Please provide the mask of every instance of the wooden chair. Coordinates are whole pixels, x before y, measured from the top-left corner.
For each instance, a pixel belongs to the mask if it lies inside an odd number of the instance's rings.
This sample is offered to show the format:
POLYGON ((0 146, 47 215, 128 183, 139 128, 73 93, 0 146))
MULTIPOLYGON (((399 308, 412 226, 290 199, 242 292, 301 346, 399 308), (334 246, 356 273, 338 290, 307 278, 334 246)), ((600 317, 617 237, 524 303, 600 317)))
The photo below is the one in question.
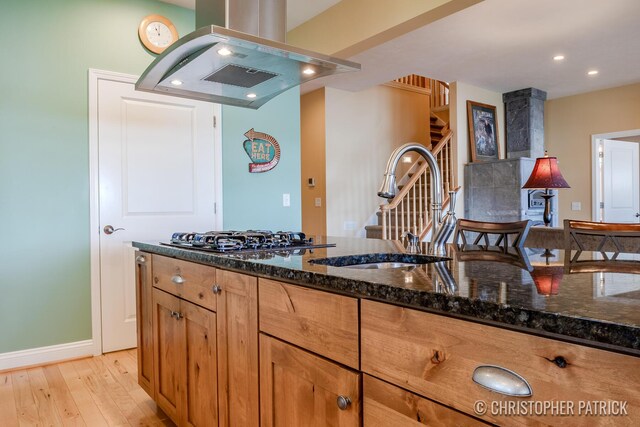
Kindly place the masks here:
POLYGON ((522 248, 518 247, 504 248, 498 247, 498 249, 489 247, 485 248, 477 249, 472 246, 463 246, 454 247, 454 252, 456 260, 461 262, 468 261, 479 261, 505 263, 521 268, 529 272, 534 271, 527 255, 522 248))
POLYGON ((457 219, 456 228, 453 242, 459 244, 461 239, 463 245, 494 246, 501 246, 506 249, 510 246, 522 249, 531 225, 531 220, 512 222, 486 222, 463 219, 457 219), (468 239, 477 234, 473 243, 469 243, 468 239), (489 237, 495 236, 493 242, 489 237), (509 236, 512 236, 510 244, 509 242, 509 236))
POLYGON ((576 260, 566 257, 565 259, 564 272, 569 274, 574 273, 612 273, 635 274, 640 274, 640 261, 630 260, 576 260))
POLYGON ((564 219, 564 243, 565 249, 569 254, 572 249, 574 242, 577 247, 578 252, 572 259, 576 259, 583 250, 594 250, 602 253, 605 260, 615 260, 619 253, 640 253, 640 233, 640 224, 636 223, 607 223, 583 221, 564 219), (609 257, 605 252, 614 252, 613 256, 609 257))

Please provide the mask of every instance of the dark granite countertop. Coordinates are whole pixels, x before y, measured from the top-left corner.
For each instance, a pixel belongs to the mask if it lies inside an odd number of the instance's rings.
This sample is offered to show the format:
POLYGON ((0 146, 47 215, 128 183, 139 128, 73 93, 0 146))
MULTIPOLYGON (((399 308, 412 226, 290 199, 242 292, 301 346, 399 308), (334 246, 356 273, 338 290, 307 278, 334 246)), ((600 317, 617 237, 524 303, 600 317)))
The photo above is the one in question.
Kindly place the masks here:
MULTIPOLYGON (((315 242, 335 243, 336 247, 308 250, 269 252, 216 254, 134 241, 133 246, 148 252, 271 278, 362 298, 371 299, 516 330, 640 356, 640 268, 625 266, 624 273, 600 271, 589 265, 574 269, 588 272, 572 273, 564 263, 564 250, 553 250, 551 257, 545 257, 542 249, 525 248, 525 256, 505 255, 474 251, 461 251, 449 246, 450 259, 438 264, 427 264, 417 267, 376 270, 356 269, 309 263, 311 259, 378 253, 396 253, 404 250, 396 241, 328 237, 315 242)), ((583 253, 579 259, 598 258, 592 253, 583 253)))

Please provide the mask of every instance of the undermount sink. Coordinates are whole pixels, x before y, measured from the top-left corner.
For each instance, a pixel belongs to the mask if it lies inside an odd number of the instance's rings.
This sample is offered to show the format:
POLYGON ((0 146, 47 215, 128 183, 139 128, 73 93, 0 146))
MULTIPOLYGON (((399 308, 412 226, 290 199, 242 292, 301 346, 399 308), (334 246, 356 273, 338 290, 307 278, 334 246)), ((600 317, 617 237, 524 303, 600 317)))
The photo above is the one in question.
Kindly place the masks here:
POLYGON ((406 268, 413 268, 421 264, 406 262, 376 262, 372 263, 368 263, 349 265, 343 266, 347 268, 362 269, 383 269, 406 268))
POLYGON ((426 255, 399 253, 374 253, 372 254, 364 254, 312 259, 308 262, 315 264, 326 265, 336 267, 343 267, 357 269, 383 269, 406 268, 448 260, 449 258, 426 255))

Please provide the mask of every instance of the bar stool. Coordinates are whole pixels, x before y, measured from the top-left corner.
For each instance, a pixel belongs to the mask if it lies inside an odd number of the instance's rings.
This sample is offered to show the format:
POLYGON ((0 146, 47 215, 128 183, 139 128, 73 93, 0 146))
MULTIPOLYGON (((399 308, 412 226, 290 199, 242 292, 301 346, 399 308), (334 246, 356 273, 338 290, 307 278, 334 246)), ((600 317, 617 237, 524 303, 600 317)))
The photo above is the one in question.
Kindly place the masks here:
POLYGON ((568 254, 573 249, 574 243, 577 248, 577 252, 572 260, 577 259, 581 252, 585 250, 594 250, 600 252, 605 260, 614 260, 618 257, 619 253, 640 253, 640 232, 640 224, 636 223, 606 223, 564 219, 564 242, 565 250, 568 254), (608 256, 607 252, 613 252, 612 256, 608 256))
POLYGON ((459 243, 461 239, 463 245, 496 246, 501 246, 505 248, 511 247, 522 248, 531 225, 531 221, 527 220, 514 222, 485 222, 466 219, 457 219, 456 228, 454 234, 454 243, 459 243), (469 243, 469 239, 474 237, 473 243, 469 243))

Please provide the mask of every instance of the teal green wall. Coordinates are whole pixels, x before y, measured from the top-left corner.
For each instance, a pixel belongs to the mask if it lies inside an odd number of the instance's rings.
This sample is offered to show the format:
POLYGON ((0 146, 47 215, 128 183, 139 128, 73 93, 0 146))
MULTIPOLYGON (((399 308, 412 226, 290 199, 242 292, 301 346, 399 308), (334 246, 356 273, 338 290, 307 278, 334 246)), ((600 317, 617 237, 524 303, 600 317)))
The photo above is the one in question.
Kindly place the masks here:
POLYGON ((181 36, 193 30, 194 12, 153 0, 13 0, 3 3, 0 15, 0 79, 2 86, 0 97, 0 237, 0 353, 82 340, 91 339, 89 233, 88 100, 87 69, 94 68, 140 75, 155 56, 145 51, 138 40, 137 27, 143 17, 152 13, 162 14, 174 21, 181 36))
POLYGON ((260 229, 301 231, 300 166, 300 97, 298 88, 293 88, 270 101, 258 110, 252 110, 228 106, 222 107, 223 163, 223 220, 225 229, 260 229), (252 128, 259 132, 266 133, 276 138, 281 148, 281 159, 275 168, 270 171, 261 173, 249 173, 248 168, 250 160, 243 148, 244 133, 252 128), (282 193, 291 193, 291 207, 282 207, 282 193))
MULTIPOLYGON (((3 239, 0 254, 0 353, 91 339, 89 217, 88 74, 88 69, 92 68, 140 75, 155 57, 140 45, 137 34, 139 21, 148 14, 159 13, 171 19, 182 36, 193 30, 194 12, 154 0, 14 0, 3 4, 0 16, 0 81, 4 82, 0 100, 0 235, 3 239)), ((224 106, 222 124, 223 131, 224 219, 225 228, 244 228, 301 229, 299 91, 293 88, 256 111, 224 106), (273 171, 260 174, 248 174, 248 158, 242 149, 243 133, 252 127, 275 136, 282 146, 282 161, 273 171), (285 191, 291 194, 291 208, 282 208, 282 195, 285 191)))

